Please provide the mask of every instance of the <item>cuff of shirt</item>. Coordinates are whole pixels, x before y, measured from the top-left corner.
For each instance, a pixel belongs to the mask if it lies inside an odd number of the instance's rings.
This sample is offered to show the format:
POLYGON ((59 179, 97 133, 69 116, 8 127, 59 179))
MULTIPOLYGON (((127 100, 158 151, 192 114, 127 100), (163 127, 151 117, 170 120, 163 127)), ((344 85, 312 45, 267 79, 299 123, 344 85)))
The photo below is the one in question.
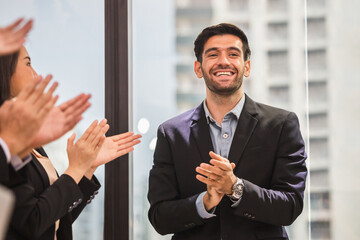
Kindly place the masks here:
POLYGON ((206 211, 203 201, 203 198, 206 193, 206 192, 207 191, 203 192, 197 197, 196 202, 196 208, 199 215, 201 217, 204 219, 205 219, 217 216, 214 213, 216 209, 216 207, 212 208, 210 212, 206 211))
POLYGON ((12 158, 11 156, 10 162, 13 167, 15 170, 16 171, 20 170, 23 167, 32 160, 31 154, 28 155, 22 159, 20 159, 20 157, 16 155, 15 154, 12 158))
POLYGON ((239 200, 235 201, 230 198, 230 200, 234 203, 230 206, 234 208, 238 206, 241 200, 241 197, 239 200))
POLYGON ((10 163, 11 156, 10 151, 5 141, 1 138, 0 139, 0 145, 2 148, 4 152, 7 159, 7 163, 10 163))

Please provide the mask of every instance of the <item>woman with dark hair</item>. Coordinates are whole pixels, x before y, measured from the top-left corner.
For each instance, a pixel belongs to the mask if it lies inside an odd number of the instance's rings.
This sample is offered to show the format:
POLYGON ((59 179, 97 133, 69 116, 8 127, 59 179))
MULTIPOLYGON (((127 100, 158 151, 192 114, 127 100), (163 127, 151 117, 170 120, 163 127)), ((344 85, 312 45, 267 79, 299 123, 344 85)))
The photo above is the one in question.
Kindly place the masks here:
MULTIPOLYGON (((82 210, 94 197, 100 185, 96 178, 93 174, 97 167, 108 162, 133 150, 133 146, 139 143, 140 135, 135 135, 130 132, 106 138, 104 136, 109 127, 104 119, 99 124, 96 120, 74 144, 75 133, 68 140, 67 151, 70 165, 63 175, 58 176, 51 162, 42 148, 32 149, 32 161, 17 172, 12 172, 14 181, 10 181, 5 185, 12 189, 16 196, 16 202, 14 212, 6 239, 36 239, 47 240, 54 239, 63 240, 72 239, 72 233, 71 226, 82 210)), ((14 97, 37 75, 31 65, 31 59, 23 46, 19 52, 5 57, 0 57, 0 61, 1 101, 14 97)))

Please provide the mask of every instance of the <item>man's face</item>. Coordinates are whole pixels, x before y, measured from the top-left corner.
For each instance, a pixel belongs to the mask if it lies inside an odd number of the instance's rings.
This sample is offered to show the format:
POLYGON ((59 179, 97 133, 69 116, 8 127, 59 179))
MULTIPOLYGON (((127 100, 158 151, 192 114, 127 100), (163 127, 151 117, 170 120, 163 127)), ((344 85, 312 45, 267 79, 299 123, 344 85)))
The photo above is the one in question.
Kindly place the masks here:
POLYGON ((194 68, 196 74, 198 78, 204 78, 207 88, 212 92, 219 95, 229 96, 238 91, 242 85, 243 80, 243 76, 249 77, 250 71, 250 60, 244 61, 242 40, 236 36, 227 34, 225 35, 217 35, 208 39, 204 46, 204 49, 202 55, 202 63, 196 61, 194 68))

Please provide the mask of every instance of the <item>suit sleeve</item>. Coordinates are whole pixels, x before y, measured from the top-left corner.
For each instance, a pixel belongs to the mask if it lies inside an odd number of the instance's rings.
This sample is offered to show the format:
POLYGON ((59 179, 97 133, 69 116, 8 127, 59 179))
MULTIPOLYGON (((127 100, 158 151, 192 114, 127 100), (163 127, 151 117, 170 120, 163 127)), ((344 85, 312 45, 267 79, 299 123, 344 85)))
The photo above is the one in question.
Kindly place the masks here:
POLYGON ((292 224, 302 211, 303 207, 303 201, 305 186, 305 180, 307 175, 305 146, 300 131, 297 116, 290 112, 283 124, 279 141, 277 147, 277 151, 273 173, 269 189, 262 188, 244 179, 244 192, 240 204, 235 209, 235 214, 258 221, 274 225, 283 226, 292 224))
POLYGON ((149 184, 148 199, 150 203, 150 208, 148 214, 149 220, 157 232, 163 235, 173 233, 184 231, 204 223, 201 217, 198 215, 196 207, 196 200, 199 194, 194 195, 184 199, 180 199, 180 195, 174 167, 170 145, 167 139, 163 126, 159 125, 157 143, 154 155, 154 165, 150 171, 149 184))
POLYGON ((12 187, 12 189, 16 196, 16 203, 11 225, 14 230, 28 239, 38 239, 50 226, 54 225, 55 221, 62 218, 63 216, 72 211, 74 203, 79 202, 79 199, 83 199, 83 194, 77 184, 70 176, 63 174, 54 184, 45 189, 45 190, 39 197, 35 197, 34 187, 25 180, 22 184, 12 187))
POLYGON ((81 202, 76 208, 75 207, 71 213, 72 218, 72 222, 74 222, 78 217, 82 211, 86 206, 88 204, 93 200, 95 196, 98 192, 98 190, 101 186, 98 180, 94 175, 91 180, 90 180, 85 177, 82 178, 78 185, 83 195, 83 197, 81 202))

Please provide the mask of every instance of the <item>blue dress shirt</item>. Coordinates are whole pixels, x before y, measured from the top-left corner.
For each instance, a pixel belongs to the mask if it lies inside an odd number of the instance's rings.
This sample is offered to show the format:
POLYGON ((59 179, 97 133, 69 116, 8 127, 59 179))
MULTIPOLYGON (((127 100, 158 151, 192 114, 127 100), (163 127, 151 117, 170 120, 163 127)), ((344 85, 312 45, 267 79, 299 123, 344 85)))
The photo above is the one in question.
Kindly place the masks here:
MULTIPOLYGON (((207 121, 209 125, 210 134, 215 153, 227 159, 229 154, 229 152, 238 121, 244 105, 245 101, 245 93, 243 96, 234 108, 225 115, 221 125, 216 122, 208 109, 205 100, 203 103, 207 121)), ((196 201, 196 206, 198 214, 203 218, 210 218, 216 216, 214 213, 215 212, 215 208, 210 211, 212 212, 207 212, 203 203, 203 198, 206 192, 206 191, 201 193, 198 197, 196 201)), ((240 200, 236 202, 231 206, 235 207, 239 204, 240 200)))

